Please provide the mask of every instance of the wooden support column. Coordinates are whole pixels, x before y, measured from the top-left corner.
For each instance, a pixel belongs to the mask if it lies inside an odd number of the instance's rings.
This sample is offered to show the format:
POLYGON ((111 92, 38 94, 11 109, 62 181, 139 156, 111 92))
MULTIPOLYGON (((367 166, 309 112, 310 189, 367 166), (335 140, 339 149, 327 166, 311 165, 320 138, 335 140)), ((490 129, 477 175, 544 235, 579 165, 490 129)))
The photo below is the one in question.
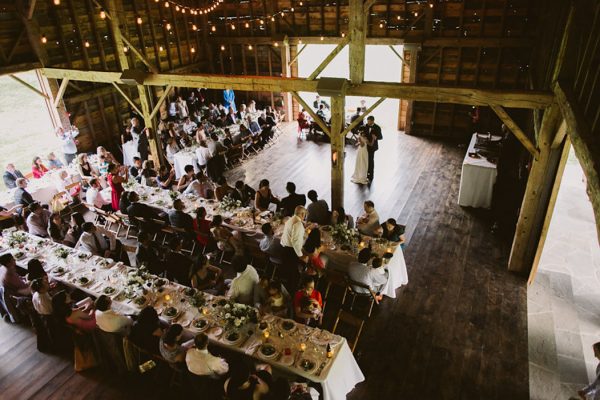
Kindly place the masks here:
POLYGON ((345 108, 345 96, 331 96, 331 128, 330 132, 331 148, 331 208, 344 207, 344 162, 345 138, 342 134, 342 130, 344 126, 345 118, 344 112, 345 108))
MULTIPOLYGON (((404 45, 405 57, 407 52, 409 56, 409 67, 408 82, 402 82, 405 83, 416 83, 417 67, 418 58, 419 54, 419 49, 418 45, 410 44, 412 45, 404 45)), ((414 100, 407 100, 406 117, 405 130, 404 128, 406 134, 411 134, 412 130, 413 108, 413 104, 414 100)))
POLYGON ((349 65, 352 66, 350 70, 350 80, 352 84, 358 84, 362 83, 364 79, 365 63, 365 50, 366 28, 366 14, 364 11, 364 5, 363 0, 349 0, 349 23, 348 21, 350 43, 349 50, 349 65))
POLYGON ((561 121, 560 109, 554 104, 544 111, 538 143, 539 157, 533 160, 518 219, 509 260, 508 270, 521 273, 528 273, 532 266, 542 229, 543 223, 559 164, 563 146, 553 149, 552 145, 561 121))
MULTIPOLYGON (((291 51, 289 41, 287 37, 286 37, 281 48, 281 57, 282 73, 282 77, 289 78, 291 77, 291 63, 290 65, 291 51)), ((294 120, 293 112, 292 97, 289 92, 282 92, 283 99, 283 103, 285 115, 285 121, 290 122, 294 120)))

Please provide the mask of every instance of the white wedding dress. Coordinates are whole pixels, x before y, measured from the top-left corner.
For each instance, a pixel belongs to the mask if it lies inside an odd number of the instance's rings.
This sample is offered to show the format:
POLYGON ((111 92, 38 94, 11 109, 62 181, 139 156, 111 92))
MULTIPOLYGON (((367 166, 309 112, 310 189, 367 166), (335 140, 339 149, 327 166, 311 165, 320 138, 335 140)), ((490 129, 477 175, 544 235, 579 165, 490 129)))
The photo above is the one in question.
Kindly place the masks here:
POLYGON ((365 139, 361 135, 359 138, 358 145, 359 145, 357 153, 354 172, 351 178, 351 182, 359 184, 368 184, 369 182, 367 177, 368 169, 368 155, 366 143, 365 139))

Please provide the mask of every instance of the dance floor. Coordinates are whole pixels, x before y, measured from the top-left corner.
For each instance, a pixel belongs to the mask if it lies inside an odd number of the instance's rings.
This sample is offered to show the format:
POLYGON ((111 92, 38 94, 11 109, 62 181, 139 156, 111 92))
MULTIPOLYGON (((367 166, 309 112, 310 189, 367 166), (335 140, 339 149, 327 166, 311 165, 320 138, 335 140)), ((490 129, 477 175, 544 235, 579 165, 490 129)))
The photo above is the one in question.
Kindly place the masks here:
MULTIPOLYGON (((405 255, 409 277, 408 285, 399 289, 397 299, 385 299, 368 321, 355 355, 367 379, 348 396, 350 400, 387 399, 528 399, 528 368, 526 280, 506 272, 509 246, 490 232, 489 215, 485 212, 462 209, 457 203, 462 160, 465 150, 454 144, 407 136, 402 133, 383 130, 384 138, 376 155, 375 178, 370 187, 354 185, 349 180, 353 170, 355 150, 347 146, 345 211, 355 216, 360 213, 363 200, 370 199, 374 202, 381 218, 394 217, 408 228, 405 255)), ((0 322, 0 398, 15 399, 69 398, 104 399, 159 398, 170 392, 152 390, 139 382, 123 382, 97 371, 75 374, 70 361, 37 352, 33 333, 26 329, 0 322)), ((329 201, 329 145, 296 141, 294 124, 284 128, 286 132, 275 145, 227 173, 230 183, 242 178, 255 187, 262 178, 269 178, 274 194, 283 196, 286 181, 294 181, 300 193, 313 189, 329 201)))

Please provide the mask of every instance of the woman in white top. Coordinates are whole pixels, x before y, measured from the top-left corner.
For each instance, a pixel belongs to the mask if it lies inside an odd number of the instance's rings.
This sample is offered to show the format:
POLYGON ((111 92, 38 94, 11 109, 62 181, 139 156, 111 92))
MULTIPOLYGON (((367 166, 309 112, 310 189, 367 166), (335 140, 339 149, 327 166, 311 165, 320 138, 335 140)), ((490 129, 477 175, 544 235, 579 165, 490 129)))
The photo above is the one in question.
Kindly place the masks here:
POLYGON ((247 112, 250 113, 256 113, 256 104, 254 100, 251 100, 247 108, 247 112))
POLYGON ((187 104, 185 100, 183 100, 181 96, 178 96, 177 101, 177 109, 178 117, 181 119, 185 119, 188 115, 189 117, 189 112, 187 104))
POLYGON ((166 152, 166 157, 169 163, 172 165, 174 164, 174 157, 176 153, 180 151, 180 148, 175 138, 171 137, 168 137, 167 141, 166 152))
POLYGON ((364 134, 360 134, 358 142, 358 148, 355 165, 354 173, 352 176, 351 181, 358 184, 368 184, 369 182, 367 177, 368 169, 368 153, 367 149, 368 139, 364 134))
POLYGON ((206 166, 208 162, 212 156, 209 149, 208 148, 206 141, 202 140, 199 143, 199 147, 197 148, 195 152, 197 159, 198 165, 202 168, 206 167, 206 166))

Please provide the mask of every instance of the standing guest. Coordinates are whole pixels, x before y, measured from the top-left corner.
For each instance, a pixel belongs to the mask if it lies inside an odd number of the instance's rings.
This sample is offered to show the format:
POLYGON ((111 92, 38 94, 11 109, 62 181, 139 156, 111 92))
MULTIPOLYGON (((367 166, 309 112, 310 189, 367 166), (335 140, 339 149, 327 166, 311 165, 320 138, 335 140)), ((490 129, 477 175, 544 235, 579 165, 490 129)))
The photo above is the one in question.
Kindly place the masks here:
POLYGON ((183 192, 185 194, 192 193, 202 198, 207 199, 213 199, 215 195, 215 189, 212 183, 208 179, 202 171, 199 171, 195 176, 195 178, 183 192))
POLYGON ((319 95, 318 94, 315 98, 315 100, 313 103, 313 108, 316 110, 320 108, 322 106, 325 108, 329 109, 330 107, 329 105, 325 100, 321 99, 319 95))
POLYGON ((196 289, 216 295, 222 291, 223 287, 223 277, 222 270, 215 266, 211 265, 207 257, 203 255, 198 258, 197 262, 191 265, 188 275, 188 281, 190 286, 196 289))
POLYGON ((48 173, 48 168, 43 164, 41 159, 38 155, 33 159, 32 166, 32 172, 34 179, 38 179, 44 176, 47 171, 48 173))
POLYGON ((177 143, 176 138, 172 137, 168 137, 167 139, 166 146, 166 152, 165 156, 168 162, 172 165, 174 165, 174 156, 181 150, 178 144, 177 143))
POLYGON ((92 205, 97 208, 109 212, 113 211, 112 206, 112 200, 109 200, 104 197, 101 192, 102 190, 99 180, 96 178, 92 178, 89 182, 89 186, 86 195, 86 203, 92 205))
POLYGON ((304 134, 304 130, 310 128, 310 124, 309 117, 308 117, 304 108, 302 108, 298 115, 297 119, 298 127, 298 139, 301 139, 305 137, 304 134))
POLYGON ((183 344, 181 342, 183 334, 183 327, 179 324, 172 324, 166 329, 159 342, 159 346, 160 354, 167 363, 173 364, 185 362, 186 354, 187 350, 193 346, 193 339, 183 344))
POLYGON ((189 109, 190 114, 193 114, 197 112, 199 103, 198 98, 195 94, 195 90, 191 90, 187 100, 187 104, 189 109))
POLYGON ((16 187, 16 181, 20 178, 24 178, 23 174, 15 168, 14 164, 10 163, 6 164, 6 169, 3 175, 4 186, 5 185, 7 189, 12 189, 16 187))
MULTIPOLYGON (((361 118, 361 113, 363 112, 361 108, 362 107, 357 107, 356 113, 355 114, 351 116, 351 123, 352 123, 358 119, 361 118)), ((352 131, 356 133, 357 132, 359 132, 364 125, 364 123, 362 119, 361 119, 352 131)))
POLYGON ((382 135, 380 126, 374 123, 375 118, 371 115, 367 117, 367 124, 365 127, 365 131, 367 135, 368 166, 368 171, 367 178, 372 182, 374 175, 374 155, 378 148, 378 141, 382 139, 382 135))
POLYGON ((158 173, 154 169, 154 164, 152 160, 143 161, 142 168, 140 175, 140 184, 144 186, 155 186, 155 179, 158 173))
POLYGON ((404 241, 404 233, 405 229, 404 226, 397 224, 396 219, 390 218, 380 226, 381 237, 386 239, 392 242, 399 242, 404 241))
POLYGON ((96 327, 95 317, 93 307, 89 308, 85 306, 75 308, 68 293, 64 291, 60 291, 52 297, 52 306, 54 315, 58 321, 62 321, 76 328, 80 331, 89 333, 93 332, 96 327))
POLYGON ((91 222, 85 222, 82 227, 82 233, 76 247, 78 250, 90 253, 97 256, 102 257, 119 259, 117 240, 113 233, 102 227, 96 226, 91 222))
MULTIPOLYGON (((150 151, 149 150, 149 146, 150 146, 148 137, 150 132, 149 131, 150 128, 146 127, 147 128, 144 128, 139 136, 138 141, 138 149, 137 149, 140 155, 140 158, 144 161, 148 160, 149 155, 150 151)), ((133 126, 132 129, 133 131, 133 126)))
POLYGON ((48 238, 48 229, 50 220, 51 212, 48 210, 42 207, 39 203, 35 202, 30 205, 29 208, 31 212, 27 218, 26 223, 29 233, 44 238, 48 238))
POLYGON ((193 218, 188 214, 183 211, 185 207, 184 202, 178 198, 173 201, 173 210, 168 213, 169 219, 170 224, 175 227, 189 231, 193 231, 193 218))
POLYGON ((205 140, 200 140, 199 142, 199 146, 196 150, 195 153, 197 160, 198 165, 200 169, 204 169, 208 163, 209 160, 212 156, 205 140))
POLYGON ((322 199, 318 199, 317 191, 311 190, 306 194, 311 202, 307 207, 307 221, 316 223, 320 225, 328 225, 330 221, 330 216, 329 209, 328 205, 326 201, 322 199))
POLYGON ((341 224, 346 226, 351 229, 354 227, 354 221, 352 216, 346 214, 343 207, 339 207, 332 211, 330 226, 335 226, 341 224))
POLYGON ((193 229, 196 234, 196 241, 202 246, 206 248, 209 244, 211 237, 211 233, 210 229, 211 221, 206 219, 207 213, 205 207, 200 207, 196 209, 196 217, 193 222, 193 229))
POLYGON ((134 344, 151 353, 152 354, 159 354, 159 346, 160 338, 163 334, 157 312, 152 306, 147 306, 142 309, 133 324, 130 331, 129 338, 134 344))
POLYGON ((269 388, 273 383, 271 368, 268 364, 257 365, 257 371, 251 372, 249 367, 244 363, 239 363, 232 366, 232 370, 230 376, 226 381, 224 385, 225 392, 228 399, 242 399, 246 400, 255 399, 259 399, 263 400, 270 399, 287 399, 289 395, 278 396, 269 388))
POLYGON ((233 188, 229 186, 226 180, 222 175, 217 181, 218 186, 215 190, 215 196, 216 200, 221 201, 222 201, 225 196, 229 196, 233 191, 233 188))
POLYGON ((88 159, 88 155, 84 153, 77 155, 77 169, 79 173, 82 178, 88 180, 93 178, 97 178, 99 176, 99 172, 89 163, 88 159))
POLYGON ((65 244, 65 239, 67 231, 69 227, 63 220, 59 213, 52 213, 50 216, 47 231, 50 238, 56 243, 65 244))
POLYGON ((203 333, 198 333, 194 339, 194 347, 189 349, 186 354, 185 360, 188 370, 194 375, 216 379, 225 375, 229 371, 229 367, 225 359, 211 355, 207 348, 208 344, 208 336, 203 333))
POLYGON ((16 261, 11 253, 5 253, 0 256, 0 285, 9 294, 15 296, 28 296, 31 294, 31 290, 24 278, 17 273, 17 266, 16 261))
POLYGON ((170 121, 174 121, 177 119, 178 115, 178 107, 176 99, 171 99, 171 101, 169 103, 168 113, 169 119, 170 121))
POLYGON ((254 287, 259 281, 259 277, 255 268, 251 265, 247 263, 245 257, 236 257, 232 261, 233 268, 236 273, 236 277, 231 282, 227 297, 235 302, 250 305, 252 305, 254 298, 253 293, 254 287))
POLYGON ((257 111, 256 104, 255 100, 251 100, 248 105, 247 110, 248 113, 256 113, 257 111))
POLYGON ((132 324, 132 320, 128 317, 121 314, 111 309, 112 303, 112 299, 105 295, 100 295, 95 302, 95 316, 97 327, 104 332, 127 334, 132 324))
POLYGON ((14 193, 14 200, 16 205, 23 206, 29 206, 35 202, 33 198, 30 193, 26 189, 29 182, 24 178, 18 178, 16 181, 17 188, 14 193))
MULTIPOLYGON (((579 395, 581 399, 586 400, 588 395, 593 395, 593 400, 597 400, 600 399, 600 364, 598 364, 596 368, 596 377, 593 382, 584 388, 578 391, 578 395, 579 395)), ((595 357, 600 361, 600 342, 595 342, 592 347, 595 357)))
POLYGON ((160 167, 158 175, 156 178, 156 182, 159 188, 170 190, 175 180, 175 169, 173 168, 169 169, 166 165, 162 164, 160 167))
POLYGON ((78 141, 73 138, 79 135, 79 130, 75 127, 71 125, 70 129, 66 130, 60 126, 57 131, 57 135, 61 141, 63 155, 68 166, 71 162, 75 159, 77 152, 77 147, 78 141))
POLYGON ((119 164, 115 157, 108 151, 102 146, 98 146, 97 149, 97 154, 98 158, 103 157, 106 162, 110 164, 110 163, 118 165, 119 164))
POLYGON ((181 121, 189 116, 189 111, 188 106, 185 100, 180 96, 178 96, 177 99, 177 111, 178 117, 181 121))
POLYGON ((302 206, 297 206, 294 211, 294 215, 286 221, 281 238, 281 244, 283 248, 282 256, 284 273, 287 278, 288 284, 288 291, 292 292, 296 289, 300 275, 299 276, 298 264, 303 255, 302 247, 303 249, 305 229, 303 222, 306 217, 306 209, 302 206))
POLYGON ((139 184, 141 178, 140 174, 142 170, 142 161, 140 157, 134 156, 133 159, 133 165, 129 167, 129 172, 130 176, 135 177, 139 184))
POLYGON ((181 177, 178 182, 176 187, 177 191, 182 192, 184 192, 195 179, 194 169, 192 165, 185 165, 184 170, 185 174, 181 176, 181 177))
POLYGON ((30 286, 32 293, 32 304, 36 312, 40 315, 47 316, 52 315, 53 311, 52 304, 52 299, 49 293, 49 286, 48 282, 42 279, 36 279, 31 282, 30 286))
POLYGON ((131 128, 130 126, 126 126, 124 131, 122 135, 121 136, 121 143, 122 145, 134 140, 131 130, 131 128))
POLYGON ((368 236, 377 236, 380 229, 380 225, 378 213, 376 212, 375 207, 373 202, 369 200, 364 202, 364 212, 357 220, 357 228, 359 231, 361 233, 368 236))
POLYGON ((63 164, 56 156, 53 152, 50 152, 47 156, 48 165, 49 169, 53 170, 62 168, 64 166, 63 164))
POLYGON ((323 304, 321 293, 315 289, 315 282, 313 277, 309 276, 304 276, 301 289, 295 292, 294 300, 293 302, 296 320, 301 323, 308 324, 318 319, 319 314, 322 310, 323 304))
POLYGON ((297 206, 305 206, 306 202, 306 196, 303 194, 296 194, 296 185, 292 182, 287 182, 286 187, 286 191, 288 192, 288 196, 282 199, 280 205, 280 209, 284 217, 288 217, 293 215, 294 211, 297 206))
POLYGON ((122 184, 128 180, 128 172, 126 168, 122 168, 116 164, 109 164, 108 169, 107 182, 112 191, 111 194, 111 198, 112 206, 113 210, 118 211, 119 209, 119 202, 121 194, 124 190, 122 184), (123 171, 124 169, 124 173, 122 176, 123 171))
POLYGON ((83 232, 83 225, 85 221, 82 214, 78 212, 72 212, 71 217, 69 228, 65 237, 65 244, 71 247, 75 247, 76 243, 78 242, 80 237, 83 232))
POLYGON ((234 191, 229 195, 235 200, 240 200, 242 207, 248 206, 250 202, 255 196, 255 190, 248 185, 243 182, 244 181, 238 180, 240 181, 236 181, 234 191))
POLYGON ((260 211, 264 211, 268 210, 270 203, 279 204, 280 200, 272 194, 269 181, 264 179, 259 182, 259 188, 256 192, 254 203, 255 208, 260 211))

